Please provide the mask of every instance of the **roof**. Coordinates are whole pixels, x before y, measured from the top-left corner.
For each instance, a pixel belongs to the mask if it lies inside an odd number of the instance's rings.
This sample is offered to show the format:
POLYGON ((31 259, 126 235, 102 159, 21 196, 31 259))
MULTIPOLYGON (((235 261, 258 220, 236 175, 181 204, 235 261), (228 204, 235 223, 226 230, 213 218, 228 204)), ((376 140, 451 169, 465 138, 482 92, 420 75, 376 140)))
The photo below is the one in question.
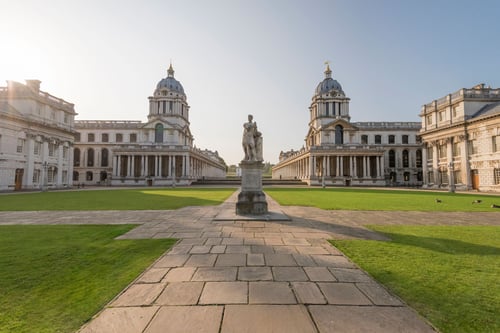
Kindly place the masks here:
POLYGON ((500 114, 500 102, 495 102, 497 103, 488 104, 484 106, 479 110, 471 116, 471 118, 475 118, 483 116, 487 116, 491 115, 500 114))

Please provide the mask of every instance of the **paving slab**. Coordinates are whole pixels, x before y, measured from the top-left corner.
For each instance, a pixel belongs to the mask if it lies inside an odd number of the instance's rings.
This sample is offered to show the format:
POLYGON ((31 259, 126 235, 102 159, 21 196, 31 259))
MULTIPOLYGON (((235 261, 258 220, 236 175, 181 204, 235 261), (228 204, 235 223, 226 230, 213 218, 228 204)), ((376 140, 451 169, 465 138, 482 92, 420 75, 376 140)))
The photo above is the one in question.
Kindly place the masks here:
POLYGON ((127 306, 142 306, 151 305, 156 298, 158 297, 165 287, 165 283, 157 283, 153 284, 133 284, 120 295, 112 304, 114 307, 127 306))
POLYGON ((194 281, 235 281, 237 274, 237 267, 202 267, 197 269, 193 276, 191 280, 194 281))
POLYGON ((246 254, 234 253, 229 253, 231 254, 225 253, 227 254, 219 254, 215 263, 215 266, 245 266, 246 264, 247 259, 246 254))
POLYGON ((340 283, 318 283, 318 285, 325 296, 329 304, 350 305, 372 305, 371 301, 353 284, 349 283, 340 283))
POLYGON ((248 283, 244 282, 207 282, 204 287, 202 294, 200 298, 199 304, 246 304, 248 301, 248 283))
POLYGON ((335 332, 366 333, 364 332, 377 333, 399 333, 403 332, 408 333, 435 333, 435 330, 429 325, 413 311, 405 307, 345 306, 334 306, 330 305, 326 306, 311 305, 309 308, 311 314, 318 328, 320 333, 335 332))
POLYGON ((272 272, 270 267, 265 267, 256 266, 252 267, 239 267, 238 272, 238 280, 245 281, 268 281, 273 280, 272 272))
POLYGON ((165 276, 163 280, 163 282, 176 282, 189 281, 193 275, 197 268, 193 267, 177 267, 169 270, 169 271, 165 276))
POLYGON ((316 283, 310 282, 292 282, 292 286, 295 292, 298 302, 302 304, 326 304, 327 302, 322 293, 318 287, 316 283))
POLYGON ((322 282, 333 282, 337 281, 337 280, 328 269, 329 268, 323 267, 303 267, 304 270, 307 275, 311 281, 322 282))
POLYGON ((294 295, 289 285, 289 283, 285 282, 249 282, 249 304, 295 304, 297 303, 294 295))
POLYGON ((310 333, 317 332, 306 308, 300 305, 226 305, 221 331, 223 333, 248 333, 252 332, 267 333, 310 333))
POLYGON ((166 306, 160 308, 147 328, 143 333, 219 333, 223 310, 223 306, 166 306))
POLYGON ((163 305, 193 305, 197 304, 204 284, 203 282, 172 282, 167 285, 163 291, 156 300, 154 304, 163 305))
POLYGON ((275 282, 276 281, 307 281, 309 280, 302 267, 273 267, 272 269, 275 282))
POLYGON ((109 333, 142 333, 151 319, 156 313, 160 307, 154 306, 150 306, 148 307, 131 307, 111 308, 107 308, 97 317, 79 331, 79 333, 100 333, 104 332, 109 333))

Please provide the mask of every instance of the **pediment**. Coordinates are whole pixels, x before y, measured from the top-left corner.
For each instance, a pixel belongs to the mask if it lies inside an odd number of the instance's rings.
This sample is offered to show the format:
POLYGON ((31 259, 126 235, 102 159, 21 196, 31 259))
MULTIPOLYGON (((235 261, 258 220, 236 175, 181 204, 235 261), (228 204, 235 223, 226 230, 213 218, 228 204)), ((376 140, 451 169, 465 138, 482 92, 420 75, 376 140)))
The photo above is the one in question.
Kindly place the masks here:
POLYGON ((357 127, 353 125, 349 122, 343 119, 339 118, 334 120, 333 121, 322 126, 321 130, 335 130, 335 128, 337 125, 341 125, 342 126, 344 130, 351 130, 353 131, 358 130, 358 127, 357 127))
POLYGON ((162 119, 156 119, 149 121, 144 124, 143 124, 142 128, 145 129, 155 129, 156 125, 159 123, 163 125, 164 129, 178 129, 176 130, 182 129, 179 125, 172 123, 169 122, 162 119))

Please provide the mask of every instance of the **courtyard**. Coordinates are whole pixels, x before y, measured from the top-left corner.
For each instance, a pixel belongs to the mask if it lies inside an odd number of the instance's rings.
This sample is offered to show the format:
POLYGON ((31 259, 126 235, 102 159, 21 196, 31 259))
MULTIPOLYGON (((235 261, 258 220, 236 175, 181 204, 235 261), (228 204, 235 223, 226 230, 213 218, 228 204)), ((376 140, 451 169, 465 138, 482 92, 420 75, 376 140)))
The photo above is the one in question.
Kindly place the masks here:
MULTIPOLYGON (((273 332, 425 332, 498 331, 499 293, 495 280, 499 274, 499 213, 491 205, 498 201, 499 196, 450 194, 443 192, 373 191, 362 189, 350 194, 342 189, 297 189, 267 188, 269 209, 289 218, 275 221, 219 218, 234 210, 236 193, 234 188, 201 191, 196 188, 184 189, 135 189, 130 193, 123 190, 58 192, 6 195, 0 196, 0 228, 34 225, 43 229, 62 225, 106 227, 111 224, 122 229, 116 233, 116 242, 143 240, 179 240, 167 251, 172 243, 163 243, 163 254, 157 250, 147 265, 132 276, 93 313, 80 317, 81 326, 56 330, 56 323, 81 301, 60 310, 43 325, 34 330, 41 332, 65 331, 96 332, 273 332), (114 209, 96 208, 97 196, 111 198, 115 203, 114 209), (355 207, 334 206, 350 195, 362 198, 355 207), (158 197, 163 201, 161 209, 137 207, 158 197), (409 210, 391 207, 395 200, 386 198, 391 194, 409 206, 409 210), (77 196, 82 209, 71 209, 72 195, 77 196), (421 202, 421 211, 411 207, 416 202, 421 202)), ((0 331, 33 331, 21 309, 19 314, 1 311, 0 320, 14 326, 0 325, 0 331)), ((22 231, 13 232, 1 228, 6 239, 21 238, 22 231)), ((35 313, 41 317, 54 309, 42 308, 35 313)), ((17 300, 8 299, 6 308, 17 300)), ((0 267, 3 273, 13 267, 0 267)))

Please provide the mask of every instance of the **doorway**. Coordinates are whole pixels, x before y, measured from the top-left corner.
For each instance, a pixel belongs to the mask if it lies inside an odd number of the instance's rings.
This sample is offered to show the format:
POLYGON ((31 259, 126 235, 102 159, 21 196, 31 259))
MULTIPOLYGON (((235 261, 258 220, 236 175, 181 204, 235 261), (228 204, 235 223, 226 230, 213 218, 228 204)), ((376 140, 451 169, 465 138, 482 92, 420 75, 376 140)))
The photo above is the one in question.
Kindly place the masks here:
POLYGON ((477 169, 475 170, 471 170, 471 175, 472 189, 477 190, 479 189, 480 182, 479 181, 479 174, 477 169))
POLYGON ((22 182, 24 173, 24 169, 16 169, 15 174, 15 190, 17 191, 22 189, 22 182))

